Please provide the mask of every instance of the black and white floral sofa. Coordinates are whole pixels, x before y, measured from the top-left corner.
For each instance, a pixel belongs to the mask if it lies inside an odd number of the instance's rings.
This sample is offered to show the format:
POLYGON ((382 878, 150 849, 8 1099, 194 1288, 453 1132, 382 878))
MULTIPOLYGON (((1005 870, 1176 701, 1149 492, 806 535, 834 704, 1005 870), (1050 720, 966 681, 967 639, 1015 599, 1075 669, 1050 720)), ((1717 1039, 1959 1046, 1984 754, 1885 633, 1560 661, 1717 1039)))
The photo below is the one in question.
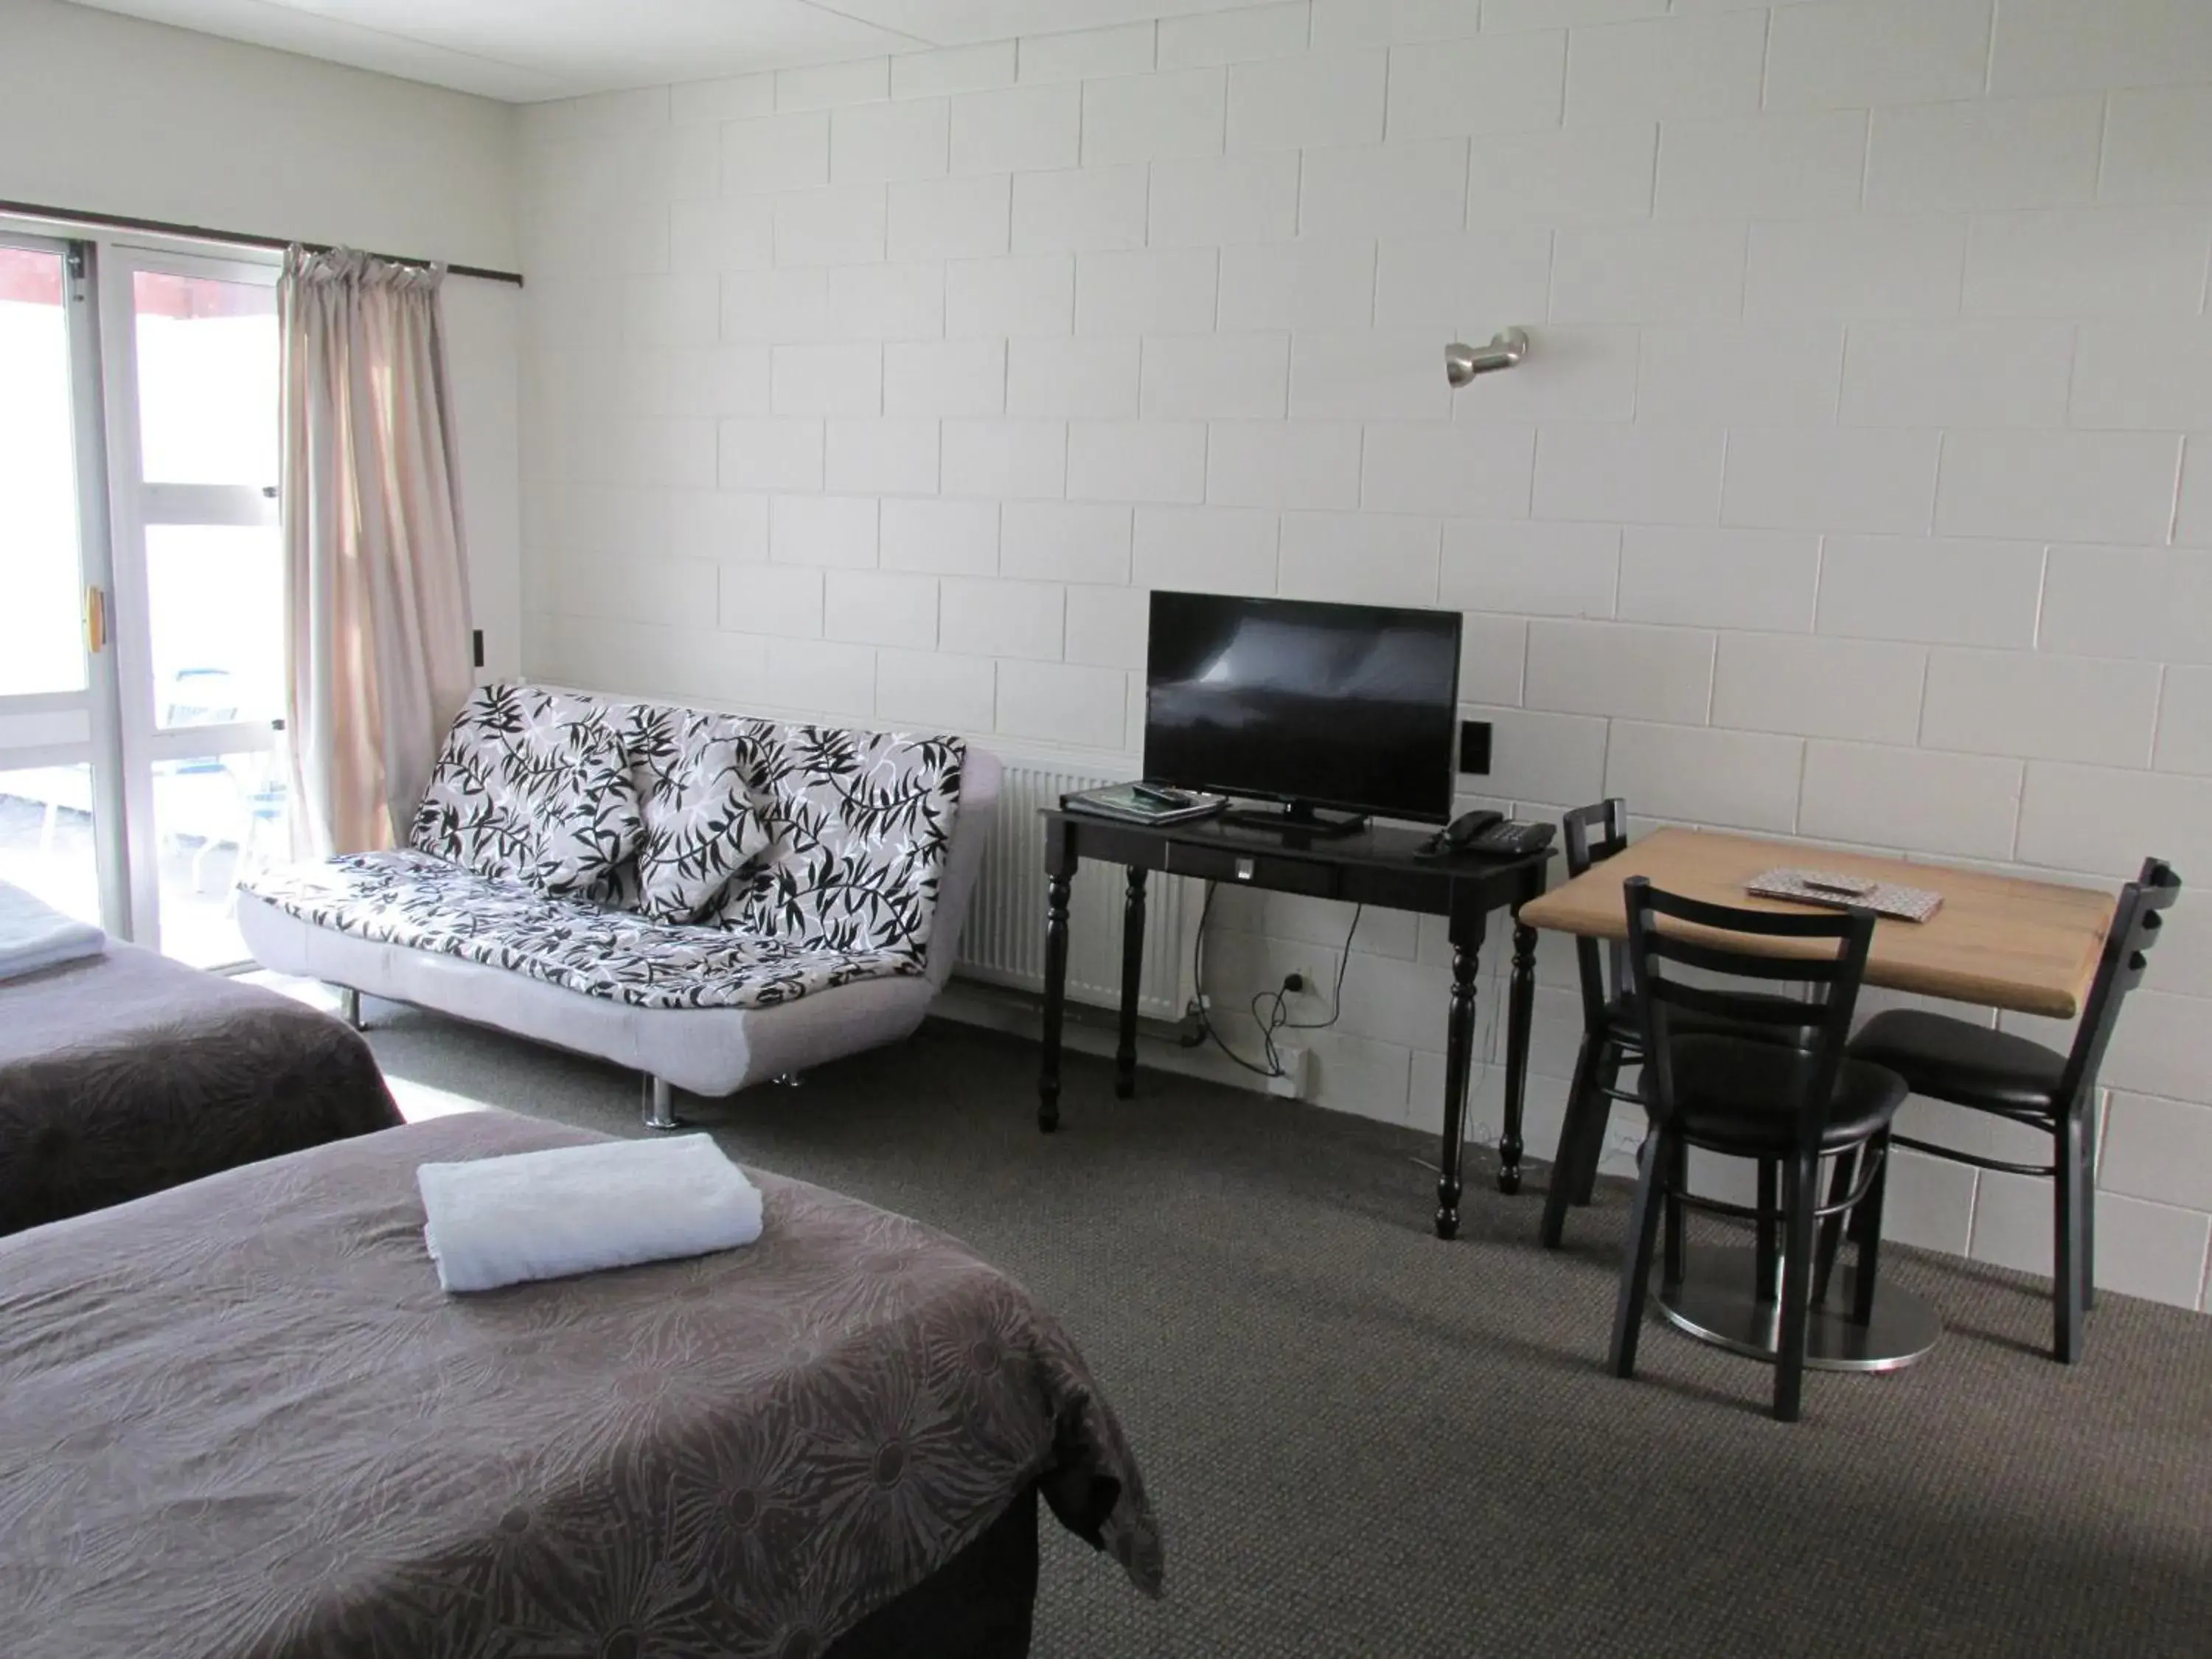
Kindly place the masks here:
POLYGON ((482 689, 455 720, 404 848, 266 870, 241 886, 237 915, 247 945, 264 967, 432 1009, 636 1068, 649 1080, 648 1122, 672 1127, 672 1087, 714 1097, 911 1034, 950 974, 999 787, 1000 763, 958 739, 794 725, 522 684, 482 689))

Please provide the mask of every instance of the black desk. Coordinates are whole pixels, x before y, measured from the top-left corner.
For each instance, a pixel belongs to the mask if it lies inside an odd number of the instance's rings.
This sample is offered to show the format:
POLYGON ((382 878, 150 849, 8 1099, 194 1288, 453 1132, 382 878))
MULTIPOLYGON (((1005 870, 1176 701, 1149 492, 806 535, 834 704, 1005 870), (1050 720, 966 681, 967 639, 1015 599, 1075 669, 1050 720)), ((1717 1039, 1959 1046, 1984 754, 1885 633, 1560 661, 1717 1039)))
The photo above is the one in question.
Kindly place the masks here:
POLYGON ((1535 932, 1517 921, 1519 906, 1544 892, 1548 855, 1438 860, 1415 856, 1425 835, 1408 829, 1375 828, 1336 838, 1233 826, 1212 818, 1156 827, 1070 811, 1047 811, 1048 939, 1039 1126, 1046 1133, 1057 1129, 1071 880, 1086 857, 1128 867, 1116 1093, 1126 1098, 1134 1091, 1136 1007, 1142 960, 1146 882, 1149 872, 1448 917, 1455 962, 1447 1036, 1446 1095, 1436 1226, 1440 1237, 1451 1238, 1457 1231, 1467 1093, 1472 1072, 1478 958, 1490 914, 1508 906, 1516 912, 1504 1127, 1498 1184, 1507 1194, 1519 1191, 1523 1096, 1533 998, 1535 932))

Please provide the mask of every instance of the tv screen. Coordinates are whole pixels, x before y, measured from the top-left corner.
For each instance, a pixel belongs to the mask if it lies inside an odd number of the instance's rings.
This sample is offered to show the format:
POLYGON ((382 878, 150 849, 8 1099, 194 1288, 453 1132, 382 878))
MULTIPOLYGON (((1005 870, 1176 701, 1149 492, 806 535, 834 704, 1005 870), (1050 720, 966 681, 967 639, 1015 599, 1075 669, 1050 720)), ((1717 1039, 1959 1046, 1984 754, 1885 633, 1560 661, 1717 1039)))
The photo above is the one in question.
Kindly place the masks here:
POLYGON ((1183 787, 1431 823, 1446 822, 1452 808, 1462 617, 1451 612, 1155 591, 1151 600, 1145 769, 1151 781, 1183 787))

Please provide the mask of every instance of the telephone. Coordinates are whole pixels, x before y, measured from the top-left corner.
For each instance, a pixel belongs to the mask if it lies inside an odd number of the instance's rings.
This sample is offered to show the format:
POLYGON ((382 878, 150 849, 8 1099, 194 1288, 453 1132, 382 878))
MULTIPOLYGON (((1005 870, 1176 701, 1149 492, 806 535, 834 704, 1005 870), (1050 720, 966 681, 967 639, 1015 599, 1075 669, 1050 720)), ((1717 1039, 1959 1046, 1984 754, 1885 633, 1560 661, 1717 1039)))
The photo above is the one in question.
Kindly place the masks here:
POLYGON ((1478 835, 1504 820, 1504 814, 1496 811, 1478 809, 1462 814, 1431 837, 1422 850, 1434 855, 1448 855, 1466 850, 1478 835))
POLYGON ((1485 854, 1495 856, 1519 856, 1541 851, 1550 845, 1555 830, 1550 823, 1522 823, 1506 819, 1502 812, 1479 808, 1462 815, 1424 844, 1420 851, 1425 856, 1448 857, 1466 853, 1485 854))

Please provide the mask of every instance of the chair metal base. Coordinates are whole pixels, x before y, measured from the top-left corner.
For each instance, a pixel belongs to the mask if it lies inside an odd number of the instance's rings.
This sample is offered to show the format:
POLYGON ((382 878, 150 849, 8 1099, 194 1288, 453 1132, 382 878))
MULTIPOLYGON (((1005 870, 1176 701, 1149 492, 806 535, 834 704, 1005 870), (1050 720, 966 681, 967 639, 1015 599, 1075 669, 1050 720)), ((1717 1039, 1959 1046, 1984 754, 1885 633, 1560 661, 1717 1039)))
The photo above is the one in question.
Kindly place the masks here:
MULTIPOLYGON (((1686 1251, 1683 1283, 1670 1292, 1662 1288, 1656 1298, 1666 1320, 1689 1335, 1749 1358, 1772 1364, 1776 1355, 1779 1310, 1778 1285, 1764 1298, 1756 1294, 1756 1258, 1751 1249, 1691 1245, 1686 1251)), ((1848 1319, 1856 1268, 1838 1266, 1826 1301, 1813 1306, 1808 1325, 1807 1368, 1833 1371, 1877 1372, 1902 1369, 1920 1360, 1935 1346, 1942 1334, 1941 1317, 1927 1301, 1887 1281, 1877 1284, 1871 1321, 1863 1327, 1848 1319)))

